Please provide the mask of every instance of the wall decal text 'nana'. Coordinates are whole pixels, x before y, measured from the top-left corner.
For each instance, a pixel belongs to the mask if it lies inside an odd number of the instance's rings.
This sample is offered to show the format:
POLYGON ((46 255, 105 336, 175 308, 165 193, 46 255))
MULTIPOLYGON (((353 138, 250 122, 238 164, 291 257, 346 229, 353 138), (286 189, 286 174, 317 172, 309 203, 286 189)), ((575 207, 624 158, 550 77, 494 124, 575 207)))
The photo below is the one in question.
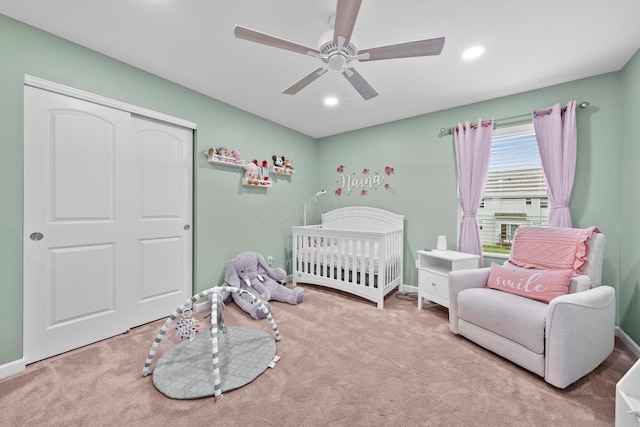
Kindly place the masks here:
POLYGON ((372 189, 375 190, 382 187, 386 190, 393 192, 389 183, 384 183, 386 178, 395 172, 393 168, 389 166, 384 167, 384 173, 375 172, 373 173, 367 168, 363 169, 360 176, 356 176, 356 172, 349 173, 345 173, 345 167, 341 165, 336 169, 339 174, 337 182, 338 186, 334 193, 337 196, 341 196, 344 190, 348 196, 353 191, 361 190, 359 193, 362 197, 368 195, 368 191, 372 189))

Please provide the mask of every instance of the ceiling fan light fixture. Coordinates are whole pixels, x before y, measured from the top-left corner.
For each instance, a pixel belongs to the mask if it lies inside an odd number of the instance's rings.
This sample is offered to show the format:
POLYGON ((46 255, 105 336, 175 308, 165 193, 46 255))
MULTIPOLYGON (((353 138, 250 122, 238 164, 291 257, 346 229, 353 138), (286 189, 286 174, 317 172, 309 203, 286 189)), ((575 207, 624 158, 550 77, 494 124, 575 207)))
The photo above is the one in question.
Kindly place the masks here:
POLYGON ((334 106, 338 104, 338 99, 335 97, 331 96, 324 98, 324 104, 327 106, 334 106))
POLYGON ((466 60, 470 60, 475 59, 483 55, 484 51, 485 51, 484 47, 480 46, 475 46, 464 51, 462 55, 462 58, 466 60))
POLYGON ((332 70, 341 72, 345 67, 347 61, 346 57, 340 54, 335 54, 330 56, 328 60, 328 64, 329 66, 332 70))

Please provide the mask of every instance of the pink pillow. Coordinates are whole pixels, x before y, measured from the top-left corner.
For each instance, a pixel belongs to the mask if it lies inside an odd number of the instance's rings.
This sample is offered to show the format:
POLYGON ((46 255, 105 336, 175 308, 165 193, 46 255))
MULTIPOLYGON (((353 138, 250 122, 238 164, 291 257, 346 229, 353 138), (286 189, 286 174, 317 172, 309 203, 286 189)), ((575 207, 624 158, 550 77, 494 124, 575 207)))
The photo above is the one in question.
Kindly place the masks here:
POLYGON ((499 290, 547 303, 557 296, 567 294, 569 290, 569 284, 572 274, 572 270, 514 270, 492 263, 490 274, 487 285, 488 288, 499 290))
POLYGON ((574 277, 581 274, 583 270, 587 268, 589 247, 587 240, 595 233, 601 232, 596 226, 585 229, 553 227, 536 227, 520 226, 515 234, 510 263, 522 267, 555 270, 572 269, 574 277))

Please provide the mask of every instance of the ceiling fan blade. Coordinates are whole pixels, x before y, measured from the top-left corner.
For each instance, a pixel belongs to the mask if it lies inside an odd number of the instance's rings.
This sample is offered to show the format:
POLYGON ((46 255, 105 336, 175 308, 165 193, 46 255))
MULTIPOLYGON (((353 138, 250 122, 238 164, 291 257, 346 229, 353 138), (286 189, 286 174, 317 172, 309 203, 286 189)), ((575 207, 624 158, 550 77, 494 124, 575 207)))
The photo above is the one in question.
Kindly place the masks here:
POLYGON ((338 37, 345 37, 344 45, 348 46, 362 1, 363 0, 338 0, 335 17, 334 34, 334 43, 338 45, 338 37))
POLYGON ((347 70, 343 71, 343 75, 351 84, 365 100, 368 100, 378 95, 378 94, 372 86, 353 68, 348 68, 347 70))
POLYGON ((282 92, 285 94, 294 95, 302 89, 314 81, 327 72, 327 68, 318 68, 310 73, 306 76, 282 92))
POLYGON ((359 50, 357 54, 369 54, 369 59, 360 59, 360 61, 367 61, 387 59, 413 57, 439 55, 443 49, 445 38, 441 37, 439 38, 429 39, 379 47, 369 49, 359 50))
POLYGON ((318 55, 319 50, 295 43, 273 36, 236 25, 234 28, 234 35, 239 38, 263 44, 270 46, 287 50, 307 55, 307 54, 318 55))

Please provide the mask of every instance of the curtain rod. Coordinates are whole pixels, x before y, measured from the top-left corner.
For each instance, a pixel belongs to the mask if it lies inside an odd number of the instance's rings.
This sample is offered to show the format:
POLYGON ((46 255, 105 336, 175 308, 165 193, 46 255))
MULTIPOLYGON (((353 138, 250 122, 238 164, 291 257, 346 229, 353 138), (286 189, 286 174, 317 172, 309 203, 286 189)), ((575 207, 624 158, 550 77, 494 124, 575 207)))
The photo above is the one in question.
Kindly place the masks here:
MULTIPOLYGON (((521 123, 525 123, 530 121, 532 113, 527 113, 494 120, 494 128, 521 123), (499 122, 509 121, 511 123, 506 123, 502 124, 496 123, 499 122)), ((441 128, 439 135, 442 136, 454 134, 453 133, 455 127, 451 127, 449 128, 441 128)), ((581 109, 585 109, 589 107, 589 101, 583 101, 576 106, 581 109)), ((546 110, 547 114, 551 114, 551 109, 546 110)), ((566 106, 561 109, 566 111, 566 106)))

